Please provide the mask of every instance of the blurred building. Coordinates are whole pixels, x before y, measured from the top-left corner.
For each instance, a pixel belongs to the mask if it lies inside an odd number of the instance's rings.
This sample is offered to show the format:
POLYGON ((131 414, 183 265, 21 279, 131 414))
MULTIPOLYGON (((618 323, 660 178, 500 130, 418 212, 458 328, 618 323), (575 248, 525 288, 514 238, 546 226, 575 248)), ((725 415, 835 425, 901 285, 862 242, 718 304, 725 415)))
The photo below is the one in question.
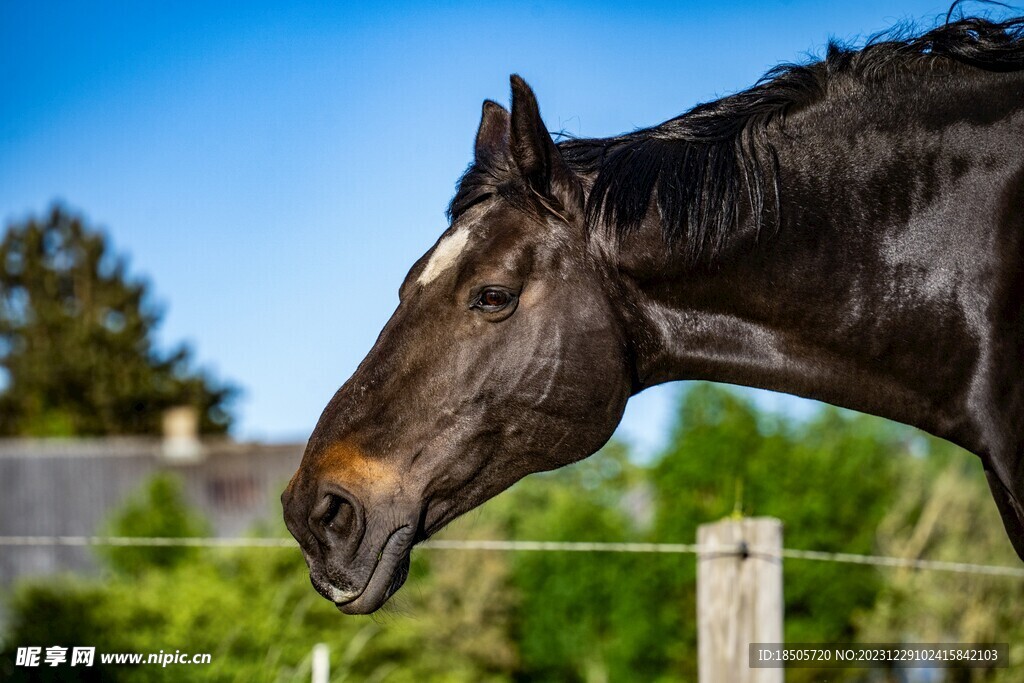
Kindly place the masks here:
MULTIPOLYGON (((129 495, 139 492, 151 475, 171 470, 181 478, 189 502, 206 517, 216 535, 226 537, 244 535, 259 521, 280 518, 279 495, 299 464, 304 443, 279 444, 239 443, 228 440, 200 441, 194 436, 194 423, 188 415, 170 413, 165 421, 165 438, 116 438, 64 440, 0 439, 0 536, 90 536, 102 533, 102 524, 129 495)), ((0 546, 0 587, 20 576, 46 574, 63 571, 87 571, 96 565, 92 548, 69 546, 0 546)))

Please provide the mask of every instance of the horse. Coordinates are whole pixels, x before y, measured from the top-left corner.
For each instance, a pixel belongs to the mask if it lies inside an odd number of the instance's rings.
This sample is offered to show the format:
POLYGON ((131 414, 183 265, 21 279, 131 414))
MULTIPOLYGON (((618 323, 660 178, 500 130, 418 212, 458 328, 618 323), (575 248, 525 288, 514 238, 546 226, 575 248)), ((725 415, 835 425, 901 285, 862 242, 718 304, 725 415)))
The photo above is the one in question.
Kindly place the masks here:
POLYGON ((950 17, 927 32, 882 34, 858 49, 832 43, 821 61, 779 66, 747 90, 699 106, 664 123, 607 139, 553 138, 544 124, 534 92, 520 76, 511 75, 511 110, 485 100, 472 160, 447 211, 451 224, 400 285, 400 303, 362 363, 328 403, 311 435, 296 473, 281 496, 286 525, 301 546, 314 588, 346 614, 370 613, 380 608, 407 578, 411 547, 530 473, 562 467, 593 454, 611 437, 630 396, 665 381, 701 379, 786 392, 906 423, 962 446, 979 457, 1011 543, 1024 556, 1024 18, 950 17))

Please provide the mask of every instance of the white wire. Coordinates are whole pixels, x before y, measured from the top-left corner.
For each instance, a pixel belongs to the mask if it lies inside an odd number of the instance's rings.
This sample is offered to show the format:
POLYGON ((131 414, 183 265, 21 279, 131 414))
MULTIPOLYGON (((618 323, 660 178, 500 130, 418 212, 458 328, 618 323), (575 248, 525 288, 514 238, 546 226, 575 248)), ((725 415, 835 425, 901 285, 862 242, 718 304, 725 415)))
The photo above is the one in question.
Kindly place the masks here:
MULTIPOLYGON (((908 558, 788 549, 777 551, 737 545, 704 546, 693 544, 651 543, 551 542, 545 541, 498 540, 433 540, 420 543, 417 547, 435 550, 459 550, 642 553, 717 555, 731 555, 744 554, 753 559, 790 559, 833 562, 910 569, 980 574, 1024 578, 1024 567, 1016 567, 908 558)), ((0 536, 0 546, 108 546, 131 547, 201 547, 224 548, 296 548, 295 540, 281 538, 135 537, 67 536, 0 536)))

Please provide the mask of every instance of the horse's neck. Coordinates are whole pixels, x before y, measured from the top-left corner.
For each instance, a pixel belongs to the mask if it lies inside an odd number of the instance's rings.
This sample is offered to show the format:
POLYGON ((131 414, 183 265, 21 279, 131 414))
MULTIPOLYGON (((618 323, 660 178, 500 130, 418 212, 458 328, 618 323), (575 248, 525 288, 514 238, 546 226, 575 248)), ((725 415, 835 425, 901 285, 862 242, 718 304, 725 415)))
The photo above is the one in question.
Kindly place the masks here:
POLYGON ((946 122, 944 131, 911 124, 901 131, 867 126, 858 135, 830 118, 832 130, 815 131, 813 118, 776 138, 782 184, 779 229, 756 232, 751 225, 739 226, 738 237, 710 266, 689 269, 673 266, 659 251, 657 226, 645 226, 640 235, 624 242, 620 256, 624 285, 637 310, 634 321, 638 388, 676 379, 707 379, 775 390, 816 399, 909 423, 984 454, 1000 428, 982 424, 994 390, 985 376, 992 364, 993 323, 989 314, 1004 283, 993 275, 1010 248, 1019 259, 1021 241, 1006 242, 1005 193, 1021 186, 1019 146, 999 146, 1007 131, 946 122))

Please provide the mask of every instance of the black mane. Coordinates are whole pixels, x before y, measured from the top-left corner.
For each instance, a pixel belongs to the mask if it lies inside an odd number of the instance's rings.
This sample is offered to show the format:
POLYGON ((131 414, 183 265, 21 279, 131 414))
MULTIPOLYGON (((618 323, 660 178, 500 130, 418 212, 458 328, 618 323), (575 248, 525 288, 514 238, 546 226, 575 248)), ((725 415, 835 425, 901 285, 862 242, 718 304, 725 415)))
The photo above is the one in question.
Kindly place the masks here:
MULTIPOLYGON (((842 73, 865 79, 883 79, 895 69, 925 61, 935 64, 959 63, 990 71, 1024 71, 1024 16, 998 22, 976 16, 952 20, 953 6, 945 23, 918 36, 896 28, 874 36, 859 50, 830 41, 825 59, 808 64, 785 64, 772 69, 752 88, 712 102, 701 104, 680 116, 653 127, 606 139, 568 139, 558 145, 571 170, 594 179, 585 210, 589 229, 608 228, 621 237, 639 229, 654 195, 666 241, 680 248, 682 256, 691 261, 716 255, 736 223, 741 202, 745 197, 757 225, 778 223, 778 186, 775 153, 767 138, 767 123, 793 109, 822 99, 829 80, 842 73)), ((498 193, 514 201, 520 186, 509 167, 498 162, 486 166, 474 163, 463 176, 448 211, 452 219, 485 196, 498 193)))

